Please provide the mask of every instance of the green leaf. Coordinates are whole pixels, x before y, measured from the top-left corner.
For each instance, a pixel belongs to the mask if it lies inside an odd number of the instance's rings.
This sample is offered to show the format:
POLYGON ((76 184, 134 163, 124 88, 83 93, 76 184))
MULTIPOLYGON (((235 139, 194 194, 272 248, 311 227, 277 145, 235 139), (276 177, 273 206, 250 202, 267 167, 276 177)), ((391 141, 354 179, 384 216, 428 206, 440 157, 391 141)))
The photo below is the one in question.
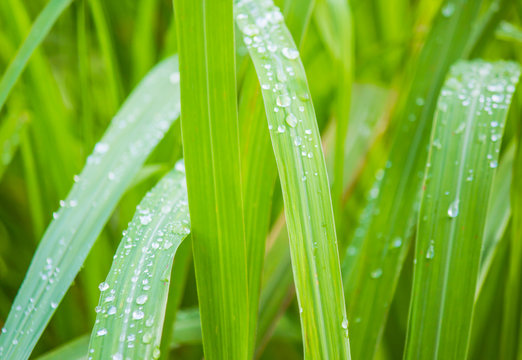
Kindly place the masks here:
POLYGON ((115 255, 113 264, 105 281, 100 284, 101 294, 99 304, 96 310, 98 315, 91 336, 89 348, 89 355, 99 359, 150 358, 160 358, 160 343, 170 281, 173 259, 180 244, 190 232, 190 223, 183 160, 179 160, 174 171, 169 172, 141 201, 134 216, 127 229, 115 255))
POLYGON ((9 114, 0 126, 0 180, 15 154, 19 146, 21 138, 25 132, 27 124, 27 115, 22 111, 16 111, 9 114))
POLYGON ((370 192, 370 199, 348 248, 343 263, 343 280, 349 312, 352 352, 355 359, 373 359, 382 335, 388 312, 404 261, 408 252, 415 222, 423 173, 427 156, 427 147, 436 100, 448 69, 453 62, 461 56, 480 6, 480 1, 448 0, 443 3, 413 69, 413 82, 410 87, 402 90, 403 97, 398 100, 397 110, 391 121, 395 126, 391 147, 384 170, 377 173, 377 182, 370 192))
MULTIPOLYGON (((175 323, 173 327, 172 337, 167 341, 172 349, 187 344, 201 344, 201 330, 199 313, 199 309, 183 309, 177 313, 175 323)), ((75 339, 37 358, 39 360, 83 360, 87 359, 89 341, 90 336, 86 334, 75 339)), ((185 242, 180 246, 184 246, 185 242)))
POLYGON ((423 189, 423 194, 419 217, 415 256, 414 276, 408 330, 405 359, 464 359, 467 355, 482 243, 489 198, 494 172, 498 165, 498 157, 506 116, 520 73, 518 65, 506 62, 489 63, 478 60, 469 62, 459 62, 452 67, 438 101, 423 189))
POLYGON ((0 356, 11 359, 25 359, 29 356, 50 318, 80 269, 95 240, 124 192, 128 187, 150 153, 179 114, 179 104, 176 100, 179 92, 177 57, 172 57, 159 64, 142 82, 132 94, 115 117, 101 140, 96 146, 81 174, 75 178, 75 183, 69 195, 61 204, 39 245, 23 283, 16 297, 10 313, 0 336, 0 356))
POLYGON ((297 49, 288 30, 284 24, 281 12, 269 1, 245 1, 235 2, 236 20, 255 66, 262 89, 269 129, 282 187, 296 287, 300 309, 306 358, 349 358, 348 326, 340 276, 339 260, 327 174, 314 110, 311 102, 305 74, 297 49))
POLYGON ((522 126, 518 120, 516 131, 516 140, 517 144, 513 164, 511 195, 512 223, 511 234, 511 238, 509 243, 508 270, 504 292, 504 304, 502 317, 501 350, 500 357, 508 359, 522 359, 522 327, 521 323, 522 319, 522 284, 522 188, 521 182, 522 176, 522 126))
POLYGON ((337 92, 334 113, 336 123, 334 160, 334 172, 332 188, 332 196, 334 207, 334 214, 336 218, 336 228, 341 237, 344 232, 341 217, 343 203, 342 198, 344 184, 345 144, 349 119, 354 61, 354 53, 352 15, 346 0, 318 0, 315 8, 314 15, 319 31, 328 50, 331 54, 337 78, 337 92))
POLYGON ((189 205, 192 227, 193 252, 202 328, 205 357, 209 359, 242 359, 251 357, 249 350, 254 335, 250 322, 256 319, 251 302, 258 303, 255 294, 249 294, 247 266, 247 242, 245 235, 240 166, 235 74, 234 28, 232 1, 208 1, 174 0, 180 56, 182 117, 181 123, 188 190, 189 205))
POLYGON ((26 65, 30 57, 34 51, 42 42, 60 15, 70 4, 73 0, 50 0, 35 21, 27 37, 19 49, 15 57, 6 70, 0 82, 0 110, 1 110, 10 92, 26 65))

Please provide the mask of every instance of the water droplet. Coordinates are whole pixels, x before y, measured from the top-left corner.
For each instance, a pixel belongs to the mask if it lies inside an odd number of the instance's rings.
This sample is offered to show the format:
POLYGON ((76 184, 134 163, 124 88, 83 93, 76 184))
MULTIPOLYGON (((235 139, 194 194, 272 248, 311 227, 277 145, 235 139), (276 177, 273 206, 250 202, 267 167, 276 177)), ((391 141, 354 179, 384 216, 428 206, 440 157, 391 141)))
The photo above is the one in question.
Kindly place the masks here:
POLYGON ((383 272, 381 268, 378 268, 371 272, 370 276, 372 277, 370 278, 377 279, 381 277, 383 272))
POLYGON ((94 151, 97 153, 102 154, 106 153, 109 149, 109 145, 105 143, 100 142, 96 144, 95 147, 94 151))
POLYGON ((402 244, 402 238, 398 236, 396 237, 395 238, 392 243, 392 248, 399 248, 402 244))
POLYGON ((305 132, 305 134, 310 135, 312 134, 312 130, 310 129, 306 129, 305 132))
POLYGON ((109 284, 105 282, 103 282, 99 284, 99 290, 103 292, 104 291, 105 291, 109 288, 109 284))
POLYGON ((420 97, 417 97, 416 99, 416 103, 418 106, 422 106, 426 103, 425 102, 424 98, 420 97))
POLYGON ((112 360, 123 360, 123 357, 121 353, 117 353, 112 355, 112 360))
POLYGON ((143 319, 144 315, 143 311, 139 310, 135 310, 132 314, 132 315, 133 320, 138 320, 143 319))
POLYGON ((296 146, 300 146, 302 144, 302 140, 300 136, 295 136, 294 141, 294 145, 296 146))
POLYGON ((282 54, 288 59, 293 60, 299 57, 299 53, 296 49, 288 48, 287 49, 286 47, 282 49, 282 54))
POLYGON ((154 360, 155 359, 159 359, 159 358, 161 354, 160 349, 157 347, 155 347, 152 354, 154 360))
POLYGON ((455 5, 452 3, 447 3, 442 9, 442 15, 445 17, 451 17, 453 14, 455 10, 455 5))
POLYGON ((291 98, 287 95, 278 95, 276 99, 276 104, 280 107, 287 107, 289 106, 291 102, 291 98))
POLYGON ((426 259, 433 259, 434 255, 434 244, 433 240, 430 240, 430 243, 426 252, 426 259))
POLYGON ((147 344, 151 342, 152 338, 152 337, 151 333, 148 333, 148 332, 144 334, 142 340, 144 344, 147 344))
POLYGON ((498 162, 494 160, 490 161, 490 165, 489 163, 490 168, 497 168, 498 166, 498 162))
POLYGON ((97 331, 97 336, 103 336, 107 334, 107 329, 103 328, 97 331))
POLYGON ((278 129, 278 133, 284 133, 286 129, 284 125, 279 125, 277 131, 278 129))
POLYGON ((454 218, 458 216, 459 210, 459 200, 457 199, 455 199, 450 205, 448 209, 448 215, 450 218, 454 218))
POLYGON ((115 306, 110 306, 108 310, 107 309, 107 314, 110 315, 114 315, 116 313, 117 309, 115 306))
POLYGON ((289 126, 293 128, 296 126, 298 121, 296 117, 291 113, 286 117, 286 121, 289 126))
POLYGON ((144 294, 145 295, 141 295, 136 298, 136 302, 138 305, 142 305, 146 303, 148 299, 148 296, 144 294))
POLYGON ((142 225, 146 225, 150 223, 152 221, 152 217, 149 215, 142 215, 144 216, 140 216, 140 222, 142 225))
POLYGON ((344 318, 341 325, 343 329, 347 330, 348 328, 348 322, 347 318, 344 318))
POLYGON ((51 302, 50 304, 51 308, 56 309, 58 305, 58 303, 56 302, 51 302))

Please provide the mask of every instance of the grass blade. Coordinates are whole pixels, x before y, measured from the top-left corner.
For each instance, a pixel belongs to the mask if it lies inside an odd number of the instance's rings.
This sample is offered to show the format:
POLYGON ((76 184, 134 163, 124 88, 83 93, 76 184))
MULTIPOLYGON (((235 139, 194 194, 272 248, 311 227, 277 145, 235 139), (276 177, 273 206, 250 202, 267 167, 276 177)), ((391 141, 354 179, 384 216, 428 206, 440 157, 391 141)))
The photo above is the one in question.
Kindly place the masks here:
POLYGON ((22 285, 16 297, 10 313, 0 336, 0 357, 12 359, 27 359, 49 320, 80 269, 93 244, 116 205, 147 157, 179 114, 179 102, 171 100, 178 98, 179 88, 176 56, 164 61, 154 69, 136 89, 115 117, 102 139, 96 146, 85 167, 75 183, 66 200, 62 202, 60 209, 53 215, 54 219, 45 232, 22 285))
POLYGON ((60 15, 70 4, 73 0, 50 0, 35 21, 27 37, 19 49, 15 57, 9 65, 0 82, 0 110, 1 110, 10 92, 26 65, 34 50, 39 46, 50 30, 60 15))
POLYGON ((351 94, 353 77, 354 53, 352 17, 351 11, 346 0, 318 0, 314 12, 315 19, 324 42, 332 56, 338 80, 334 114, 336 122, 334 161, 334 172, 332 188, 332 196, 336 221, 336 229, 340 236, 344 233, 341 218, 342 209, 343 181, 345 158, 345 144, 349 119, 351 94))
POLYGON ((481 248, 488 202, 494 171, 498 164, 498 156, 505 121, 512 96, 520 74, 518 64, 500 62, 492 64, 478 60, 471 62, 460 62, 453 66, 440 96, 434 125, 419 217, 412 295, 405 359, 433 358, 466 359, 470 334, 472 314, 479 268, 481 248))
POLYGON ((101 295, 97 310, 97 320, 92 332, 89 348, 89 355, 99 359, 120 358, 158 358, 160 354, 160 343, 169 287, 171 271, 174 257, 179 246, 190 232, 190 223, 183 160, 176 163, 176 168, 167 174, 141 201, 134 216, 127 229, 115 255, 113 264, 105 282, 100 284, 101 295))
POLYGON ((521 283, 522 279, 522 187, 521 183, 522 175, 522 126, 518 120, 516 132, 516 139, 517 143, 513 165, 511 196, 512 218, 511 238, 509 244, 509 262, 505 288, 504 293, 504 304, 502 320, 501 352, 500 357, 508 359, 522 359, 522 346, 519 341, 522 341, 522 309, 521 305, 522 297, 522 287, 521 283))
POLYGON ((398 108, 391 121, 396 127, 391 147, 384 171, 377 174, 379 178, 370 193, 371 198, 344 258, 343 265, 343 280, 349 312, 352 351, 354 358, 370 359, 374 357, 383 332, 386 319, 403 264, 408 252, 418 207, 419 195, 422 183, 421 175, 426 164, 427 147, 436 100, 448 69, 453 62, 459 58, 466 44, 481 1, 451 0, 443 3, 440 11, 435 20, 414 68, 413 82, 410 88, 402 92, 405 96, 399 100, 398 108), (450 12, 442 11, 447 4, 451 4, 450 12))
POLYGON ((332 208, 324 158, 320 144, 320 137, 303 67, 294 43, 278 8, 270 1, 254 1, 244 0, 235 2, 236 20, 255 66, 262 89, 269 129, 282 187, 289 235, 295 282, 300 308, 306 358, 349 358, 348 326, 343 296, 332 208), (258 41, 253 42, 254 35, 258 41))
POLYGON ((255 316, 251 316, 251 301, 258 301, 249 295, 247 272, 247 242, 245 236, 240 170, 238 124, 236 98, 233 8, 229 0, 214 1, 174 0, 180 53, 182 124, 183 145, 187 179, 189 204, 192 227, 193 252, 202 328, 205 357, 209 359, 242 359, 250 357, 248 351, 254 334, 251 330, 250 321, 255 321, 255 316))

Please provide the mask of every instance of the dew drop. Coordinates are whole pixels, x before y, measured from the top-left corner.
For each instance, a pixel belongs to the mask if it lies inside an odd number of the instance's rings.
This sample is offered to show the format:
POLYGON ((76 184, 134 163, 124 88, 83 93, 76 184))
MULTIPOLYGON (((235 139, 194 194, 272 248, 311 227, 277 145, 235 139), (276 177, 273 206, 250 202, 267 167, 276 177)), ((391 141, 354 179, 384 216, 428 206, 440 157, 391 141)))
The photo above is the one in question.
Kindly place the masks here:
POLYGON ((103 328, 99 330, 98 330, 96 334, 98 335, 96 336, 103 336, 107 334, 107 329, 103 328))
POLYGON ((284 133, 286 129, 284 125, 279 125, 277 131, 278 129, 278 133, 284 133))
POLYGON ((287 107, 290 105, 291 101, 290 97, 287 95, 278 95, 276 99, 276 104, 280 107, 287 107))
POLYGON ((370 276, 372 277, 370 278, 377 279, 381 277, 383 272, 381 268, 379 268, 371 272, 370 276))
POLYGON ((288 59, 293 60, 298 58, 299 54, 299 53, 296 49, 288 48, 286 48, 286 47, 282 49, 282 54, 288 59))
POLYGON ((149 215, 142 215, 144 216, 140 216, 140 222, 142 225, 146 225, 150 223, 152 221, 152 217, 149 215))
POLYGON ((105 282, 103 282, 99 284, 99 290, 103 292, 104 291, 105 291, 109 288, 109 284, 105 282))
POLYGON ((395 238, 392 243, 392 248, 399 248, 402 244, 402 238, 398 236, 396 237, 395 238))
POLYGON ((115 314, 117 310, 115 306, 110 306, 108 310, 107 309, 107 314, 109 315, 113 315, 115 314))
POLYGON ((132 315, 133 320, 138 320, 143 319, 144 315, 143 311, 139 310, 135 310, 132 314, 132 315))
POLYGON ((146 344, 150 343, 152 339, 152 337, 151 333, 148 332, 144 334, 142 338, 143 343, 146 344))
POLYGON ((449 217, 452 218, 454 218, 458 216, 459 210, 459 200, 457 199, 455 199, 450 205, 447 212, 449 217))
POLYGON ((105 143, 100 142, 96 144, 95 147, 94 151, 97 153, 102 154, 106 153, 109 149, 109 145, 105 143))
POLYGON ((348 328, 348 320, 345 318, 344 318, 341 325, 343 329, 347 330, 348 328))
POLYGON ((298 121, 296 117, 291 112, 286 118, 286 122, 290 127, 294 128, 297 124, 298 121))
POLYGON ((430 240, 430 243, 426 252, 426 259, 433 259, 434 255, 434 244, 433 240, 430 240))
POLYGON ((447 3, 442 9, 442 15, 447 18, 452 16, 455 10, 455 5, 452 3, 447 3))
POLYGON ((497 168, 498 166, 498 162, 494 160, 491 160, 489 164, 490 168, 497 168))
POLYGON ((142 295, 141 295, 136 298, 136 302, 138 305, 142 305, 146 303, 148 299, 148 296, 144 294, 142 295))

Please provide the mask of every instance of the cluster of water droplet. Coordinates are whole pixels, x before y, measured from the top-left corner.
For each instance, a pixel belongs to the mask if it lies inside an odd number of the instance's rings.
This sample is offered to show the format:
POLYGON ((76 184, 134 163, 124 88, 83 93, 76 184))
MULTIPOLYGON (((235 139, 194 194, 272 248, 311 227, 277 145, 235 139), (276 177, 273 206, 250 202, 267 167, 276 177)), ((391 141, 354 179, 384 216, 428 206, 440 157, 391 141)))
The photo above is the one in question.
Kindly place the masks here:
MULTIPOLYGON (((426 184, 429 184, 433 171, 453 171, 457 173, 455 188, 445 191, 446 199, 432 199, 430 192, 424 196, 430 201, 448 201, 446 214, 450 221, 456 221, 460 213, 462 192, 464 187, 462 179, 471 184, 477 176, 485 176, 484 169, 495 169, 498 165, 500 146, 507 110, 511 102, 520 74, 518 65, 508 62, 489 63, 481 60, 477 60, 470 62, 459 62, 452 67, 449 76, 442 89, 438 102, 437 124, 432 142, 432 153, 427 165, 426 184), (451 144, 443 144, 440 139, 448 139, 452 139, 451 144), (471 152, 470 147, 476 143, 481 146, 475 146, 471 152), (445 146, 453 146, 447 150, 443 151, 445 146), (449 155, 452 161, 447 161, 449 155), (459 138, 459 142, 453 141, 459 138)), ((426 260, 434 259, 435 254, 435 244, 434 239, 430 240, 424 252, 426 260)), ((424 215, 422 220, 427 222, 428 216, 424 215)))
POLYGON ((133 355, 142 354, 144 348, 155 358, 159 357, 159 345, 162 314, 164 303, 157 303, 158 299, 166 299, 172 261, 177 247, 190 231, 189 213, 183 161, 176 163, 176 168, 159 182, 144 198, 138 207, 135 215, 124 235, 119 247, 114 257, 114 262, 107 280, 99 285, 101 293, 99 304, 96 308, 97 316, 89 351, 89 358, 102 355, 94 350, 107 351, 99 346, 110 335, 110 331, 117 331, 112 336, 118 338, 117 349, 110 348, 112 359, 133 358, 133 355), (157 299, 153 303, 149 304, 151 298, 157 299))
MULTIPOLYGON (((261 82, 261 86, 267 106, 267 112, 273 113, 267 117, 272 138, 274 142, 287 143, 294 147, 295 151, 304 160, 320 156, 319 139, 316 132, 312 129, 316 127, 314 114, 308 91, 304 77, 304 70, 299 59, 299 53, 290 35, 283 22, 283 17, 279 9, 270 1, 261 1, 241 0, 235 4, 236 22, 244 37, 244 41, 253 59, 261 82)), ((305 165, 301 179, 303 181, 318 175, 318 171, 305 165)))

